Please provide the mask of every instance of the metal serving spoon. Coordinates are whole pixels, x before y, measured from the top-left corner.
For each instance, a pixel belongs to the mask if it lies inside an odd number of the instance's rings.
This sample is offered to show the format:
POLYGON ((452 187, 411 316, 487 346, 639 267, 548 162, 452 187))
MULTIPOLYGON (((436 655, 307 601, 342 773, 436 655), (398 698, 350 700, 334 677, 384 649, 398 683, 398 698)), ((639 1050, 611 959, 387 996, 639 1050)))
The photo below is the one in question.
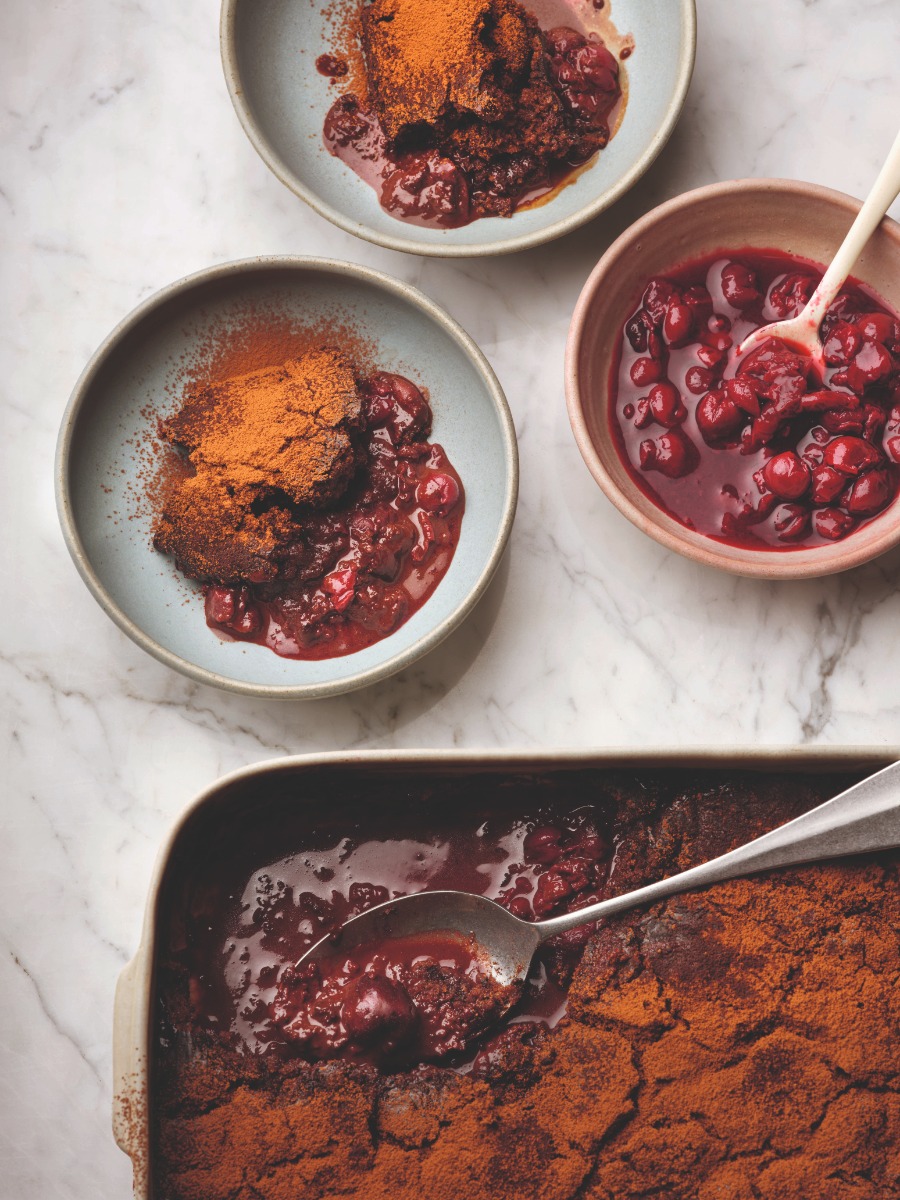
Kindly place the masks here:
POLYGON ((481 969, 509 991, 507 1008, 515 1002, 537 948, 549 938, 575 927, 693 889, 774 868, 900 846, 900 762, 897 762, 794 820, 726 854, 668 878, 630 892, 548 920, 533 923, 521 920, 490 899, 461 891, 427 891, 388 901, 355 917, 311 947, 299 962, 309 962, 349 952, 361 945, 431 933, 442 933, 469 946, 481 969))
POLYGON ((807 355, 821 377, 825 367, 823 348, 819 330, 828 309, 836 298, 866 244, 900 192, 900 134, 898 134, 886 161, 857 217, 818 286, 803 310, 796 317, 767 325, 749 334, 739 347, 739 355, 745 354, 769 338, 776 338, 787 342, 807 355))

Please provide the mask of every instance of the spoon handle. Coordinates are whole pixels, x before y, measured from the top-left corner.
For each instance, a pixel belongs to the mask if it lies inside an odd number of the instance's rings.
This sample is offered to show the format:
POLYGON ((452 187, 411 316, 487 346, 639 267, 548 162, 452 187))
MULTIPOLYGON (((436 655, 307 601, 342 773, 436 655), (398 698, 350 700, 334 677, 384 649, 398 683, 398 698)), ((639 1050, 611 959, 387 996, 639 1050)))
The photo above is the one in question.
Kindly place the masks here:
POLYGON ((588 922, 665 898, 688 890, 778 867, 857 854, 900 846, 900 762, 896 762, 819 806, 784 825, 715 859, 636 890, 536 924, 542 940, 588 922))
POLYGON ((900 192, 900 134, 899 134, 864 204, 807 306, 805 315, 817 330, 829 307, 837 296, 871 236, 900 192))

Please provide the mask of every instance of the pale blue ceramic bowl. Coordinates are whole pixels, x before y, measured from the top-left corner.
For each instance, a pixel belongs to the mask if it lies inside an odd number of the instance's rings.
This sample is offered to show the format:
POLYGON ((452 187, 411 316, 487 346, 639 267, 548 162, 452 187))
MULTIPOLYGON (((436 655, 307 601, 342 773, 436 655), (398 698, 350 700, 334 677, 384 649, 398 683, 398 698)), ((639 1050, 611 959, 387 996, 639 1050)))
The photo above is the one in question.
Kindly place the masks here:
MULTIPOLYGON (((627 61, 629 96, 621 127, 595 162, 547 203, 506 218, 486 218, 459 229, 428 229, 398 221, 381 208, 373 189, 327 151, 322 140, 323 117, 341 88, 316 72, 315 57, 332 49, 325 10, 334 10, 334 0, 222 0, 221 47, 226 80, 237 115, 256 150, 278 178, 319 213, 348 232, 392 249, 435 256, 471 256, 507 253, 538 245, 575 229, 610 206, 644 175, 671 135, 681 111, 691 79, 696 51, 696 16, 694 0, 609 0, 611 19, 619 34, 633 36, 636 50, 627 61)), ((592 0, 565 0, 573 9, 592 0)))
POLYGON ((248 260, 211 268, 176 282, 138 307, 113 332, 92 358, 75 388, 62 425, 57 454, 57 501, 63 532, 77 568, 98 602, 127 635, 159 660, 198 681, 246 694, 276 698, 318 698, 367 686, 406 667, 435 646, 463 621, 485 590, 499 562, 512 526, 517 494, 518 460, 513 422, 499 383, 475 343, 450 317, 420 292, 379 272, 332 260, 279 257, 248 260), (168 415, 178 404, 166 387, 173 380, 179 360, 204 340, 205 331, 249 302, 318 323, 324 319, 351 326, 376 344, 379 366, 406 374, 429 389, 434 413, 433 437, 443 445, 466 486, 466 508, 459 545, 447 574, 427 602, 393 635, 353 655, 315 662, 282 659, 263 646, 221 640, 206 626, 199 586, 180 575, 170 560, 152 549, 150 507, 138 503, 146 470, 146 447, 159 415, 168 415))

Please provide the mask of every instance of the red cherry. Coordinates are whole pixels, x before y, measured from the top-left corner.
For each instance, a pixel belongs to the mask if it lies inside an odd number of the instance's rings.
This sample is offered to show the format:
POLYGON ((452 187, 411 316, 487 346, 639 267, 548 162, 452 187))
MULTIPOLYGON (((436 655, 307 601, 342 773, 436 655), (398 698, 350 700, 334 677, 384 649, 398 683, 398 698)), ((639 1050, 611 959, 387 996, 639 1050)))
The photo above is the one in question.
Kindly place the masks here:
POLYGON ((687 415, 687 411, 681 401, 681 397, 677 389, 667 380, 654 385, 650 390, 648 397, 650 410, 658 423, 666 427, 671 428, 683 422, 687 415))
POLYGON ((714 368, 723 362, 726 356, 725 352, 711 346, 704 345, 700 345, 696 351, 697 356, 703 366, 710 368, 714 368))
POLYGON ((705 441, 712 445, 726 441, 737 433, 744 423, 745 415, 729 397, 720 392, 710 392, 700 400, 695 413, 697 424, 705 441))
POLYGON ((395 1038, 409 1032, 415 1020, 415 1014, 408 993, 397 984, 384 977, 363 975, 348 985, 341 1011, 341 1020, 352 1038, 362 1040, 390 1037, 395 1038))
POLYGON ((236 621, 233 622, 231 627, 242 636, 251 637, 259 633, 262 627, 262 618, 258 607, 254 604, 245 601, 241 606, 236 621))
POLYGON ((550 826, 539 826, 527 834, 523 844, 523 854, 526 861, 532 863, 549 864, 557 861, 563 852, 559 842, 562 835, 560 829, 550 826))
POLYGON ((900 436, 895 436, 888 439, 886 444, 886 448, 889 454, 894 461, 900 463, 900 436))
POLYGON ((729 399, 742 410, 752 416, 758 416, 760 412, 760 404, 757 383, 747 376, 741 376, 725 381, 725 391, 729 399))
POLYGON ((796 500, 807 491, 810 481, 810 469, 794 451, 785 451, 768 460, 763 468, 763 476, 768 487, 775 495, 788 500, 796 500))
POLYGON ((882 462, 882 456, 879 450, 861 438, 848 436, 842 436, 831 441, 825 449, 824 462, 851 476, 858 476, 864 471, 882 462))
POLYGON ((253 601, 248 587, 228 588, 215 586, 208 589, 205 599, 205 613, 208 621, 221 626, 240 636, 251 637, 257 634, 262 628, 262 618, 259 608, 253 601))
POLYGON ((638 387, 644 387, 661 380, 663 370, 661 363, 649 357, 640 357, 632 365, 630 371, 631 381, 638 387))
POLYGON ((756 274, 741 263, 731 262, 723 269, 721 278, 723 295, 728 303, 736 309, 741 309, 750 304, 760 296, 756 283, 756 274))
POLYGON ((236 597, 234 589, 214 585, 207 590, 205 598, 205 611, 207 619, 217 624, 228 624, 234 618, 236 597))
POLYGON ((769 296, 769 305, 779 320, 783 320, 797 315, 807 303, 815 287, 815 282, 812 278, 800 274, 794 273, 788 275, 776 286, 771 289, 769 296))
POLYGON ((893 361, 890 354, 880 342, 874 341, 865 341, 862 348, 856 356, 852 366, 859 372, 866 384, 870 384, 884 378, 893 371, 893 361))
POLYGON ((838 322, 833 328, 826 339, 824 345, 824 352, 826 363, 830 366, 846 366, 851 362, 862 346, 862 336, 856 327, 846 322, 838 322))
POLYGON ((715 375, 707 367, 693 366, 686 371, 685 384, 687 390, 694 395, 701 395, 708 391, 714 383, 715 375))
POLYGON ((404 217, 428 216, 441 221, 453 220, 463 223, 468 221, 470 209, 469 187, 467 178, 455 163, 433 151, 428 153, 408 154, 399 159, 396 168, 384 177, 380 193, 381 204, 388 212, 397 213, 404 217))
POLYGON ((645 428, 652 423, 653 417, 650 411, 649 397, 644 397, 638 400, 636 408, 636 414, 634 418, 634 423, 636 428, 641 429, 645 428))
POLYGON ((865 473, 852 484, 845 495, 844 506, 852 516, 871 516, 881 511, 894 497, 894 488, 887 470, 876 469, 865 473))
POLYGON ((773 515, 773 523, 780 541, 798 541, 805 537, 809 531, 810 515, 806 508, 797 504, 783 504, 776 509, 773 515))
POLYGON ((695 446, 686 436, 681 429, 674 429, 660 435, 655 442, 649 439, 640 445, 640 462, 643 470, 655 470, 669 478, 681 478, 692 472, 698 464, 699 456, 695 446))
POLYGON ((456 480, 451 476, 443 472, 436 472, 429 475, 419 483, 416 489, 416 501, 424 509, 437 515, 445 515, 453 509, 459 500, 460 496, 460 488, 456 480))
POLYGON ((846 485, 846 476, 834 467, 822 464, 813 468, 812 473, 812 490, 811 494, 813 503, 817 505, 830 504, 840 495, 846 485))
POLYGON ((887 313, 876 312, 865 315, 858 320, 857 325, 860 332, 867 339, 885 344, 896 342, 900 337, 900 329, 896 320, 887 313))
POLYGON ((674 297, 668 304, 663 323, 663 337, 668 345, 678 346, 686 342, 694 327, 694 314, 690 306, 674 297))
POLYGON ((856 525, 854 518, 837 508, 827 508, 814 513, 814 524, 817 534, 830 540, 838 540, 846 536, 856 525))
POLYGON ((824 412, 821 418, 822 424, 831 434, 856 433, 861 433, 864 425, 864 419, 860 411, 849 408, 843 408, 824 412))
POLYGON ((334 609, 338 612, 344 612, 354 598, 358 572, 356 566, 351 565, 334 571, 325 576, 321 585, 321 590, 331 598, 334 609))
POLYGON ((650 282, 645 290, 642 301, 642 306, 648 313, 657 327, 663 323, 669 302, 675 294, 675 290, 672 285, 665 280, 655 279, 650 282))

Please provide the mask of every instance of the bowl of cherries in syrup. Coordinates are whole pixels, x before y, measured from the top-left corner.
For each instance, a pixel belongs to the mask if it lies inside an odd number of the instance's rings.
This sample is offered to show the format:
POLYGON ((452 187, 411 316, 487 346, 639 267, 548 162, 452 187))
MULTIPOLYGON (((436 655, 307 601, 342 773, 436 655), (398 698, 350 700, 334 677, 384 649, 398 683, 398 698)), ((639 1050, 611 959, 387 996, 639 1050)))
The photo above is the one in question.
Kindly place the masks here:
POLYGON ((883 221, 823 322, 824 375, 798 351, 773 338, 743 356, 738 348, 751 331, 801 312, 859 208, 859 201, 814 185, 778 180, 747 180, 699 189, 659 207, 627 231, 605 254, 586 284, 572 320, 567 351, 566 387, 570 418, 584 460, 608 497, 638 527, 665 546, 704 564, 751 577, 798 578, 826 575, 859 565, 896 546, 900 535, 900 225, 883 221))

